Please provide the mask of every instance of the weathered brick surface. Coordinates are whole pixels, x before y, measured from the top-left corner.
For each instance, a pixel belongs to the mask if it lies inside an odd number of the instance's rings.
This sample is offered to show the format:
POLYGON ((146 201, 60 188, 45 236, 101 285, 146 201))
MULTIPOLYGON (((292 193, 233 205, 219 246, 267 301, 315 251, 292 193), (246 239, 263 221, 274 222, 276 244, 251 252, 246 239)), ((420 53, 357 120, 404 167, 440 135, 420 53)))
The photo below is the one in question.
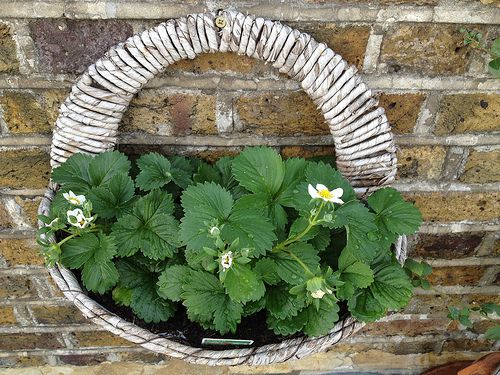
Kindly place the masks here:
POLYGON ((129 362, 127 361, 134 362, 147 363, 156 364, 163 361, 171 359, 170 357, 149 351, 144 351, 138 352, 132 351, 134 352, 126 352, 120 353, 120 357, 123 362, 129 362))
POLYGON ((385 5, 398 5, 403 4, 423 6, 427 5, 428 6, 436 5, 438 4, 438 0, 380 0, 380 4, 385 5))
POLYGON ((480 192, 476 193, 472 192, 424 192, 422 193, 406 193, 406 198, 414 202, 421 211, 425 221, 445 222, 448 221, 460 221, 464 220, 471 221, 487 221, 496 219, 498 216, 498 206, 500 202, 500 193, 494 192, 480 192))
POLYGON ((485 333, 488 329, 493 327, 497 325, 498 323, 499 322, 488 320, 481 320, 483 321, 479 321, 473 322, 473 326, 471 330, 472 331, 480 334, 485 333))
POLYGON ((421 106, 425 98, 425 94, 395 94, 381 93, 379 100, 379 106, 383 107, 386 110, 386 114, 394 134, 405 134, 412 133, 417 121, 421 106))
POLYGON ((75 306, 70 306, 43 305, 34 305, 30 307, 36 321, 40 324, 60 325, 61 324, 73 324, 90 323, 75 306))
POLYGON ((459 178, 460 181, 468 183, 483 183, 496 182, 500 181, 500 149, 492 151, 471 151, 469 155, 462 174, 459 178))
POLYGON ((449 312, 447 307, 452 306, 458 307, 466 305, 466 304, 490 302, 500 304, 500 295, 476 294, 439 294, 437 295, 415 295, 411 300, 407 307, 402 311, 407 314, 433 314, 442 316, 446 316, 449 312))
POLYGON ((479 266, 457 266, 455 267, 433 267, 433 271, 429 278, 429 282, 433 285, 470 285, 468 286, 478 285, 479 281, 486 271, 487 267, 479 266))
POLYGON ((463 94, 445 95, 440 102, 439 107, 439 111, 435 131, 436 135, 470 133, 491 132, 500 130, 500 95, 496 94, 489 94, 479 93, 477 94, 463 94))
POLYGON ((272 71, 272 67, 257 59, 252 58, 245 55, 238 55, 234 53, 214 53, 212 54, 203 54, 198 56, 192 60, 182 60, 168 67, 166 74, 170 74, 174 72, 200 74, 214 72, 218 72, 244 75, 249 77, 253 74, 261 75, 272 71))
POLYGON ((7 210, 3 201, 0 201, 0 229, 9 229, 13 227, 13 224, 11 216, 7 210))
POLYGON ((6 91, 0 95, 0 106, 3 111, 3 117, 9 132, 13 134, 36 133, 48 133, 53 129, 55 121, 58 115, 59 106, 68 94, 67 90, 46 90, 42 91, 6 91))
POLYGON ((42 366, 47 364, 47 360, 44 356, 30 355, 11 355, 13 356, 0 357, 0 366, 8 368, 23 367, 30 367, 28 366, 35 367, 42 366))
POLYGON ((19 63, 17 58, 16 47, 15 43, 12 38, 12 34, 10 28, 7 24, 0 23, 0 74, 8 74, 17 73, 19 70, 19 63))
POLYGON ((0 326, 13 325, 17 324, 16 323, 16 319, 14 315, 13 308, 14 307, 8 306, 3 306, 5 307, 0 307, 0 326))
POLYGON ((0 334, 0 350, 15 350, 38 349, 55 349, 64 347, 62 340, 58 335, 49 333, 18 333, 14 334, 0 334))
POLYGON ((333 146, 285 146, 280 149, 280 154, 285 158, 297 157, 306 158, 329 157, 334 158, 335 151, 333 146))
POLYGON ((107 331, 80 331, 72 333, 76 341, 78 346, 81 347, 109 346, 135 346, 135 344, 130 342, 115 335, 107 331))
POLYGON ((128 110, 124 115, 123 124, 120 130, 126 132, 142 132, 163 135, 213 134, 217 134, 217 130, 215 122, 215 95, 205 95, 173 94, 159 90, 143 90, 138 95, 131 103, 128 110))
POLYGON ((364 335, 377 336, 377 335, 384 336, 404 335, 412 337, 416 336, 453 330, 454 327, 449 327, 449 320, 447 319, 419 320, 417 316, 415 319, 407 320, 398 320, 387 322, 382 322, 372 323, 364 327, 360 333, 364 335))
POLYGON ((88 366, 97 365, 102 363, 106 361, 107 357, 103 352, 98 354, 76 354, 64 355, 58 356, 59 361, 64 365, 83 366, 88 366))
POLYGON ((39 248, 34 239, 11 239, 13 238, 6 239, 0 238, 0 255, 6 262, 8 266, 31 266, 29 265, 41 266, 45 263, 40 253, 39 248))
POLYGON ((446 149, 441 146, 419 146, 415 147, 399 147, 397 155, 398 161, 398 178, 405 178, 430 180, 437 179, 440 177, 446 154, 446 149))
POLYGON ((458 339, 449 339, 445 341, 443 345, 442 350, 448 352, 475 351, 473 352, 483 351, 488 352, 486 351, 491 351, 492 347, 492 341, 483 339, 473 339, 462 338, 458 339))
POLYGON ((35 148, 31 149, 7 150, 4 151, 0 150, 0 158, 2 162, 0 165, 0 187, 4 187, 16 189, 24 188, 35 189, 45 188, 48 183, 50 175, 50 169, 48 153, 40 149, 35 148))
POLYGON ((91 64, 99 58, 112 46, 123 41, 133 34, 131 25, 123 21, 113 20, 74 20, 52 19, 40 19, 29 23, 31 31, 39 57, 41 71, 51 73, 81 73, 91 64))
POLYGON ((304 134, 305 135, 317 135, 330 133, 323 116, 304 92, 295 92, 290 94, 273 93, 258 95, 246 95, 236 98, 234 102, 234 107, 237 113, 238 118, 245 132, 258 135, 269 135, 288 136, 304 134))
MULTIPOLYGON (((470 55, 470 50, 462 45, 463 37, 459 30, 459 25, 403 24, 395 24, 386 34, 383 41, 380 58, 380 62, 386 65, 387 69, 390 73, 424 73, 432 75, 463 74, 466 70, 470 55)), ((474 27, 479 31, 483 31, 483 27, 474 27)))
POLYGON ((28 298, 32 297, 36 299, 37 295, 33 282, 26 276, 18 276, 2 275, 0 278, 0 299, 28 298))
POLYGON ((454 259, 468 257, 474 254, 474 253, 484 237, 484 233, 472 232, 471 233, 467 233, 433 234, 419 234, 417 242, 415 246, 412 250, 412 255, 427 258, 454 259))
POLYGON ((361 70, 363 64, 365 51, 370 31, 369 26, 352 26, 340 25, 332 23, 308 23, 302 22, 300 23, 290 23, 290 25, 310 34, 319 42, 325 43, 334 51, 339 54, 348 62, 354 65, 361 70))
POLYGON ((27 224, 31 225, 36 228, 38 219, 37 218, 38 212, 38 208, 40 204, 42 197, 37 197, 15 196, 15 202, 21 207, 23 218, 27 224))

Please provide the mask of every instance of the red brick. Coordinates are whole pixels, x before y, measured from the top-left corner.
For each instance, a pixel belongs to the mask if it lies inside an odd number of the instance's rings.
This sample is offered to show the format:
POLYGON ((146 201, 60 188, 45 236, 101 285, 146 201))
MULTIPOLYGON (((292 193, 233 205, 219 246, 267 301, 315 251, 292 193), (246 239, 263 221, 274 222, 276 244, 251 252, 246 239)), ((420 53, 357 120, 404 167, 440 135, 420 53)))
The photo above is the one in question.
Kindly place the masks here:
POLYGON ((480 245, 485 233, 477 232, 471 233, 436 234, 419 234, 417 242, 412 252, 412 255, 427 258, 431 258, 452 259, 468 257, 473 255, 478 246, 480 245))

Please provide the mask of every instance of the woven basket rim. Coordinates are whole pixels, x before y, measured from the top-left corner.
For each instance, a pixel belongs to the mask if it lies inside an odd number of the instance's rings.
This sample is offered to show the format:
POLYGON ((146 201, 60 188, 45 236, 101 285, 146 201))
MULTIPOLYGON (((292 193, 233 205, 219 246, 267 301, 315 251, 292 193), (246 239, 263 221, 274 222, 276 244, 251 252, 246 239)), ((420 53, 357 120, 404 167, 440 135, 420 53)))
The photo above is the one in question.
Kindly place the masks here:
MULTIPOLYGON (((338 169, 360 191, 366 192, 393 181, 396 173, 396 158, 393 137, 383 109, 377 108, 378 100, 374 99, 371 91, 363 82, 356 70, 325 44, 316 42, 310 35, 291 28, 281 23, 231 10, 195 14, 169 20, 132 37, 110 49, 105 56, 90 66, 74 85, 71 93, 61 106, 51 146, 51 166, 56 167, 76 152, 95 154, 114 148, 119 123, 132 98, 147 82, 173 62, 188 58, 192 59, 201 53, 232 52, 260 59, 270 63, 281 72, 300 82, 303 89, 321 110, 333 136, 338 169)), ((122 319, 88 297, 71 271, 58 264, 49 270, 52 277, 64 294, 90 319, 111 332, 151 350, 191 362, 212 365, 266 364, 284 361, 324 350, 360 329, 364 324, 350 316, 338 322, 328 335, 311 338, 304 336, 258 347, 217 351, 191 347, 161 337, 122 319)), ((39 208, 39 214, 47 214, 57 187, 51 182, 39 208)), ((406 241, 401 238, 396 249, 398 258, 405 259, 406 241)))

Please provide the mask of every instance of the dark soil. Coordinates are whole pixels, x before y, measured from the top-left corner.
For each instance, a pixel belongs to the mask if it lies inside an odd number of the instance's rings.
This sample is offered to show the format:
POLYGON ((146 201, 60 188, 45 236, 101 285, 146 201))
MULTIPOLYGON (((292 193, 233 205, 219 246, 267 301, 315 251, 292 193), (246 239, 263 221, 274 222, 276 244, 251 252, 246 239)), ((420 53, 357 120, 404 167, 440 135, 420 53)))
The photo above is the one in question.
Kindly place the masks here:
MULTIPOLYGON (((123 318, 124 319, 161 336, 191 347, 203 347, 204 349, 223 350, 230 348, 244 348, 248 346, 227 345, 223 346, 215 346, 201 345, 202 338, 224 338, 247 339, 254 340, 253 346, 260 346, 283 341, 285 338, 274 333, 266 327, 266 316, 264 311, 243 318, 235 334, 228 334, 222 335, 216 331, 206 330, 196 323, 192 322, 187 319, 186 309, 180 305, 175 315, 166 322, 162 322, 157 324, 151 323, 147 323, 137 318, 129 308, 115 304, 110 294, 100 295, 89 292, 89 296, 108 310, 123 318)), ((297 334, 286 338, 298 337, 302 335, 301 334, 297 334)))
MULTIPOLYGON (((236 333, 222 335, 216 331, 206 330, 196 323, 192 322, 187 319, 187 314, 185 309, 181 304, 175 315, 166 322, 158 323, 160 324, 147 323, 137 318, 129 308, 116 305, 113 300, 110 293, 103 295, 88 293, 90 297, 111 312, 112 312, 126 320, 161 336, 188 346, 214 350, 221 350, 237 348, 246 348, 247 346, 228 345, 220 346, 201 345, 202 338, 224 338, 247 339, 254 340, 252 347, 256 347, 268 344, 278 343, 284 340, 302 336, 300 333, 286 337, 274 334, 266 325, 266 315, 264 311, 243 318, 237 329, 236 333)), ((342 317, 346 316, 347 312, 346 306, 341 306, 341 310, 339 314, 342 317)))

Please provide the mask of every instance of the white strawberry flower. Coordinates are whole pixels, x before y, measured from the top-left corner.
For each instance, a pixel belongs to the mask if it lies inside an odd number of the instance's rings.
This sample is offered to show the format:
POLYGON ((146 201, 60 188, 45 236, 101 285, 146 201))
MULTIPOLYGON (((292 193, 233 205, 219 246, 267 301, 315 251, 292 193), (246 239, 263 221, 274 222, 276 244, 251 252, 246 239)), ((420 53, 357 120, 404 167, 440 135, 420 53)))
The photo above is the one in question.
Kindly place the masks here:
POLYGON ((87 227, 92 221, 95 217, 86 217, 81 209, 77 208, 77 209, 67 211, 67 219, 70 224, 74 226, 78 227, 82 229, 87 227))
POLYGON ((337 188, 331 191, 325 186, 321 184, 317 184, 314 188, 310 183, 308 186, 308 191, 310 195, 313 199, 321 199, 327 202, 331 202, 341 204, 345 202, 340 199, 343 194, 343 188, 337 188))
POLYGON ((326 293, 320 289, 317 290, 311 293, 311 295, 312 297, 317 299, 321 299, 326 293))
POLYGON ((221 259, 221 263, 223 270, 227 270, 228 269, 232 266, 233 260, 233 255, 232 251, 228 251, 227 253, 222 254, 221 259))
POLYGON ((84 195, 78 195, 74 194, 71 190, 67 193, 63 193, 63 197, 69 202, 74 205, 80 206, 87 201, 84 195))
POLYGON ((325 288, 326 290, 326 292, 321 289, 318 289, 310 293, 313 298, 319 299, 323 298, 324 295, 328 293, 328 294, 332 294, 333 293, 329 288, 325 288))
POLYGON ((216 226, 214 226, 209 229, 209 231, 210 235, 214 237, 215 237, 219 236, 220 232, 220 229, 216 226))

